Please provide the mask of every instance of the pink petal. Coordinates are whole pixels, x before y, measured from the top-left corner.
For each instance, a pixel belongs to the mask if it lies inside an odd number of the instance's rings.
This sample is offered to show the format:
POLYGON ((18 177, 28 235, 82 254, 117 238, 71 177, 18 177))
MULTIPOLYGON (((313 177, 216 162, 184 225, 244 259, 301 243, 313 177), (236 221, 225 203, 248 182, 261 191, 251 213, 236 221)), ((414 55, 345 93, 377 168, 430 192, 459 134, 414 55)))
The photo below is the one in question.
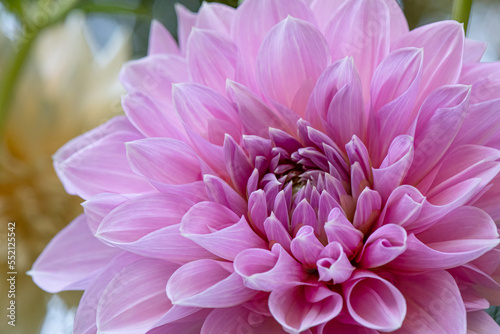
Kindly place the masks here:
POLYGON ((273 316, 283 327, 288 332, 294 333, 303 331, 329 321, 337 316, 340 312, 342 308, 342 297, 337 293, 332 291, 322 284, 303 283, 299 284, 285 285, 279 289, 272 292, 269 297, 269 307, 273 316))
POLYGON ((187 58, 190 76, 193 81, 211 87, 223 95, 226 91, 226 79, 234 79, 237 53, 237 48, 230 39, 214 31, 208 30, 197 29, 193 30, 188 40, 187 51, 187 58))
POLYGON ((266 196, 263 190, 259 189, 251 193, 248 200, 248 208, 249 216, 253 225, 259 232, 265 233, 264 222, 268 218, 268 213, 266 200, 266 196))
POLYGON ((126 252, 122 252, 122 253, 110 260, 103 271, 95 276, 95 279, 90 286, 87 287, 80 301, 76 315, 73 329, 74 333, 89 334, 95 334, 98 330, 96 326, 97 306, 101 298, 113 297, 113 292, 108 290, 104 295, 105 290, 108 285, 122 269, 127 267, 139 261, 144 260, 142 257, 126 252))
MULTIPOLYGON (((154 334, 177 333, 196 334, 200 333, 202 327, 205 321, 211 310, 212 309, 200 309, 200 310, 190 315, 178 320, 171 322, 167 324, 156 327, 148 331, 146 334, 154 334)), ((175 308, 181 306, 174 305, 171 310, 175 308)), ((189 307, 183 307, 186 309, 189 307)), ((169 311, 167 314, 171 312, 169 311)))
POLYGON ((317 219, 315 211, 311 205, 307 200, 308 199, 303 199, 294 209, 291 221, 291 227, 293 230, 296 226, 303 225, 307 225, 313 229, 317 236, 320 234, 318 223, 318 219, 317 219))
POLYGON ((171 54, 167 55, 161 54, 156 54, 137 60, 131 61, 125 64, 120 73, 120 80, 127 92, 132 93, 139 92, 153 100, 158 106, 163 107, 169 116, 174 118, 175 114, 172 108, 172 84, 178 82, 183 82, 189 80, 188 69, 186 60, 180 56, 171 54))
POLYGON ((472 86, 471 97, 471 104, 479 103, 494 99, 500 98, 499 90, 500 84, 500 66, 496 62, 492 63, 480 63, 464 64, 460 77, 460 83, 472 86))
POLYGON ((319 258, 320 254, 324 247, 315 235, 312 226, 302 226, 299 230, 296 235, 293 239, 291 243, 291 250, 293 255, 303 266, 311 268, 315 268, 316 262, 319 258))
POLYGON ((414 187, 406 185, 403 185, 398 187, 391 193, 379 218, 376 227, 385 224, 390 224, 396 222, 408 230, 408 226, 411 226, 418 218, 425 204, 427 204, 424 196, 414 187))
POLYGON ((337 10, 341 7, 342 4, 346 2, 346 0, 313 0, 310 6, 312 11, 315 16, 318 23, 318 26, 323 34, 324 34, 328 24, 337 10))
POLYGON ((359 334, 379 334, 380 332, 366 327, 343 323, 338 321, 333 320, 327 323, 323 330, 322 334, 336 334, 340 333, 359 334))
POLYGON ((498 204, 498 199, 500 195, 500 175, 497 175, 491 182, 491 186, 473 205, 481 209, 490 215, 494 221, 500 221, 500 207, 498 204))
POLYGON ((376 191, 372 190, 367 187, 363 191, 360 196, 359 196, 353 221, 353 226, 359 230, 364 233, 368 231, 377 218, 380 213, 382 202, 380 195, 376 191))
POLYGON ((300 115, 304 114, 309 94, 312 90, 319 76, 331 61, 330 54, 326 42, 321 34, 312 24, 289 16, 270 31, 263 42, 257 60, 257 80, 262 91, 273 101, 295 111, 300 115))
MULTIPOLYGON (((459 131, 454 141, 453 146, 457 146, 467 144, 472 144, 485 145, 491 140, 498 140, 498 129, 500 126, 500 113, 496 112, 500 109, 500 99, 497 99, 470 105, 469 110, 459 131)), ((474 95, 474 85, 471 92, 471 102, 474 95)), ((498 149, 500 147, 493 145, 488 145, 498 149)))
POLYGON ((290 235, 287 229, 283 225, 276 217, 273 212, 264 222, 264 227, 267 238, 270 243, 275 242, 279 243, 282 246, 288 251, 290 251, 290 245, 292 240, 290 235))
POLYGON ((150 31, 148 51, 148 55, 159 54, 179 54, 179 49, 175 40, 165 27, 157 20, 152 20, 150 31))
POLYGON ((180 229, 183 236, 191 240, 216 255, 229 260, 233 260, 238 253, 247 248, 267 248, 266 242, 257 235, 253 231, 244 217, 239 218, 236 214, 224 206, 211 202, 201 202, 192 207, 183 217, 180 229))
POLYGON ((125 142, 143 138, 125 117, 118 116, 104 124, 80 136, 73 139, 66 144, 53 156, 55 169, 65 188, 69 194, 78 195, 85 199, 103 192, 124 193, 145 193, 153 189, 149 183, 131 170, 126 159, 125 142))
POLYGON ((392 142, 386 155, 379 168, 372 168, 373 178, 373 187, 381 196, 383 201, 386 201, 394 190, 402 183, 408 172, 412 163, 414 154, 413 141, 413 137, 406 135, 402 135, 395 138, 392 142))
POLYGON ((134 197, 134 196, 125 195, 109 193, 102 193, 92 197, 86 201, 81 204, 83 206, 86 217, 87 223, 92 234, 95 234, 104 217, 108 215, 112 210, 124 203, 128 200, 134 197))
POLYGON ((407 308, 404 296, 396 287, 386 280, 369 271, 360 270, 355 272, 349 281, 343 285, 343 292, 349 314, 356 322, 365 327, 387 332, 393 331, 401 327, 406 315, 407 308))
POLYGON ((103 292, 102 296, 97 306, 97 326, 100 332, 113 333, 143 333, 153 327, 156 323, 172 306, 165 293, 165 287, 168 279, 179 266, 171 263, 152 259, 144 259, 124 268, 114 276, 103 292))
POLYGON ((239 216, 241 216, 247 213, 247 204, 245 199, 241 197, 238 193, 225 182, 221 179, 215 176, 211 175, 204 175, 203 179, 206 187, 208 196, 211 202, 215 202, 221 204, 225 206, 231 210, 239 216))
POLYGON ((202 180, 200 162, 197 156, 189 146, 183 142, 174 139, 166 138, 148 138, 146 139, 130 142, 126 144, 128 158, 132 167, 137 173, 142 175, 152 181, 165 184, 172 184, 176 185, 190 183, 202 180))
POLYGON ((369 97, 369 89, 371 79, 376 68, 389 52, 390 32, 390 15, 389 8, 384 0, 358 0, 356 1, 345 1, 344 3, 332 17, 326 29, 325 35, 331 50, 333 60, 341 59, 347 56, 352 56, 361 77, 361 81, 363 89, 363 95, 366 102, 369 97), (358 22, 355 29, 351 29, 352 22, 358 22))
POLYGON ((192 29, 195 25, 197 20, 197 15, 188 10, 188 9, 179 3, 175 3, 175 9, 178 22, 178 36, 179 46, 182 54, 184 55, 186 52, 188 38, 190 34, 192 29))
POLYGON ((372 268, 380 266, 390 262, 401 254, 406 250, 406 243, 407 237, 405 229, 398 225, 394 224, 388 224, 382 226, 373 232, 368 238, 365 243, 362 251, 359 256, 359 265, 363 268, 372 268))
POLYGON ((459 130, 461 126, 468 109, 470 91, 470 87, 459 85, 453 86, 445 86, 438 89, 431 93, 424 102, 419 112, 415 130, 414 145, 415 148, 414 159, 405 183, 414 184, 422 179, 436 164, 446 152, 459 130))
POLYGON ((85 215, 80 215, 54 237, 37 259, 28 273, 36 284, 43 289, 49 292, 53 293, 65 290, 75 290, 86 289, 97 274, 98 275, 110 260, 120 253, 120 250, 106 245, 101 242, 92 235, 87 224, 85 215))
POLYGON ((186 135, 181 125, 180 118, 172 113, 166 112, 166 110, 170 110, 174 108, 160 108, 154 103, 150 97, 139 92, 135 92, 122 97, 122 106, 128 118, 132 124, 146 136, 151 137, 168 137, 185 141, 186 135))
POLYGON ((245 286, 251 289, 265 291, 272 291, 281 287, 284 282, 299 282, 305 279, 306 275, 301 266, 280 244, 274 244, 271 251, 264 249, 247 249, 238 254, 234 260, 234 269, 243 279, 245 286))
POLYGON ((174 305, 191 306, 209 308, 223 308, 238 305, 250 299, 256 295, 258 291, 250 290, 244 286, 242 278, 237 274, 232 272, 232 264, 208 259, 204 259, 191 262, 184 265, 175 272, 170 278, 166 286, 167 295, 174 305))
POLYGON ((245 134, 251 134, 266 138, 268 137, 269 127, 277 128, 282 130, 286 130, 290 128, 294 128, 296 124, 288 124, 288 120, 283 120, 280 115, 280 114, 270 108, 266 105, 252 92, 246 87, 240 84, 230 80, 227 80, 227 86, 228 94, 236 105, 243 128, 245 134))
POLYGON ((214 309, 207 318, 203 325, 200 333, 203 334, 239 333, 255 333, 278 334, 285 334, 281 326, 271 317, 266 317, 260 314, 253 312, 242 306, 238 306, 228 309, 214 309))
POLYGON ((144 256, 182 262, 207 257, 213 257, 211 254, 191 241, 181 236, 179 229, 182 218, 194 203, 182 196, 175 197, 161 194, 143 196, 130 200, 112 211, 102 222, 97 231, 98 237, 118 247, 144 256))
POLYGON ((246 194, 246 182, 250 177, 253 171, 253 168, 248 159, 248 158, 242 149, 235 141, 230 135, 226 135, 224 141, 223 147, 224 153, 224 158, 227 172, 228 172, 234 186, 237 191, 242 195, 246 194))
POLYGON ((196 28, 209 30, 214 31, 221 34, 228 35, 230 34, 232 24, 235 11, 236 10, 231 7, 223 4, 203 2, 197 14, 196 24, 196 28))
POLYGON ((408 271, 414 270, 419 271, 423 270, 452 268, 466 263, 475 259, 497 246, 499 242, 497 228, 492 219, 484 212, 474 207, 463 206, 456 209, 431 226, 424 232, 416 234, 409 234, 407 242, 407 250, 395 260, 389 264, 391 268, 408 271))
POLYGON ((427 96, 438 87, 445 85, 456 84, 458 80, 462 66, 462 59, 464 43, 464 31, 462 25, 455 21, 441 21, 434 23, 425 25, 415 29, 401 37, 396 42, 391 45, 391 50, 394 50, 405 47, 415 47, 424 49, 424 56, 422 72, 422 83, 416 105, 418 107, 427 96))
POLYGON ((241 136, 240 121, 233 106, 221 95, 207 87, 192 83, 183 83, 174 85, 173 91, 174 105, 177 112, 184 123, 186 131, 189 129, 211 143, 222 146, 225 134, 229 134, 238 140, 241 136))
POLYGON ((331 212, 325 225, 325 230, 329 243, 339 243, 348 257, 350 257, 355 254, 362 244, 363 238, 363 233, 354 227, 351 223, 338 208, 334 208, 331 212))
POLYGON ((333 281, 333 284, 339 284, 348 280, 355 269, 350 262, 340 243, 336 242, 328 244, 322 251, 317 262, 316 263, 319 276, 319 281, 333 281))
POLYGON ((365 138, 365 115, 363 102, 361 82, 352 57, 348 57, 337 61, 325 69, 319 78, 309 100, 306 111, 306 119, 310 121, 313 126, 320 129, 325 128, 325 132, 339 145, 345 145, 350 139, 354 133, 361 138, 365 138))
POLYGON ((431 202, 434 196, 451 187, 464 181, 471 179, 476 179, 481 181, 475 190, 476 195, 500 172, 500 163, 495 161, 500 158, 500 151, 495 149, 473 145, 466 145, 459 147, 448 154, 444 158, 441 166, 435 178, 433 185, 426 195, 431 202))
POLYGON ((466 334, 466 312, 457 286, 451 275, 444 271, 434 271, 416 276, 400 276, 396 285, 403 294, 407 300, 408 314, 401 328, 394 334, 435 333, 449 333, 466 334))
POLYGON ((370 90, 372 99, 371 104, 371 111, 370 115, 372 119, 369 123, 373 125, 369 130, 371 141, 370 150, 377 166, 381 159, 386 154, 390 144, 397 136, 407 133, 410 126, 416 117, 415 104, 421 81, 423 58, 423 49, 411 48, 403 48, 391 52, 381 63, 377 68, 372 79, 370 90))
POLYGON ((463 62, 466 63, 479 63, 487 47, 487 43, 480 41, 473 40, 469 38, 465 38, 464 45, 464 55, 463 62))
POLYGON ((467 312, 467 334, 500 334, 500 327, 491 316, 484 311, 480 310, 482 311, 467 312))
POLYGON ((249 87, 254 91, 258 91, 255 75, 255 65, 259 49, 263 41, 270 29, 290 15, 296 18, 311 22, 314 22, 314 16, 302 0, 289 0, 286 3, 280 0, 253 0, 244 2, 237 8, 232 29, 232 34, 233 40, 237 43, 241 56, 240 65, 238 68, 237 81, 242 83, 249 87), (254 29, 247 29, 251 26, 254 29))

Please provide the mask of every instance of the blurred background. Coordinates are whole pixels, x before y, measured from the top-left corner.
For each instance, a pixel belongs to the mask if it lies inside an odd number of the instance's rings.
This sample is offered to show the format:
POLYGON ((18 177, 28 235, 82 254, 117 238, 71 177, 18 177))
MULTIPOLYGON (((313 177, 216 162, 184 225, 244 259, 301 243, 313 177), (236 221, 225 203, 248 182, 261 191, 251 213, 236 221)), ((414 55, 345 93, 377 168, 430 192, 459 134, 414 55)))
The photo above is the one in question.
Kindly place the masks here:
MULTIPOLYGON (((128 60, 145 56, 151 19, 160 20, 175 37, 177 24, 173 4, 180 3, 192 11, 197 11, 202 2, 197 0, 0 0, 0 218, 1 226, 0 233, 2 254, 7 254, 7 223, 16 221, 16 267, 17 271, 16 292, 16 327, 8 326, 6 321, 7 289, 6 280, 2 278, 0 302, 1 312, 0 333, 25 334, 33 333, 52 334, 71 333, 73 317, 81 292, 66 292, 53 296, 40 290, 25 273, 52 237, 82 211, 79 198, 66 194, 53 170, 51 157, 59 147, 72 138, 121 113, 120 98, 124 91, 117 79, 122 64, 128 60)), ((497 61, 500 57, 500 0, 475 0, 467 33, 470 38, 486 41, 489 45, 482 61, 497 61)), ((405 0, 400 1, 411 28, 431 22, 450 18, 452 0, 405 0)), ((0 261, 3 273, 7 272, 7 257, 2 255, 0 261)), ((218 1, 236 7, 238 0, 218 1)))

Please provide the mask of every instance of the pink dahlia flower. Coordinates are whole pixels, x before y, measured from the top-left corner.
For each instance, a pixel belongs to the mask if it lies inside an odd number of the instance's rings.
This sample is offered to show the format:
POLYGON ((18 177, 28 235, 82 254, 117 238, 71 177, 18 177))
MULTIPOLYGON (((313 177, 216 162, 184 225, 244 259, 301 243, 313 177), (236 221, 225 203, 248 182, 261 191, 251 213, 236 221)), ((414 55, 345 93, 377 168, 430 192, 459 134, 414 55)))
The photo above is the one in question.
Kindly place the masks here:
POLYGON ((118 117, 70 142, 55 154, 55 167, 68 193, 84 197, 84 212, 55 237, 35 263, 31 275, 39 286, 50 292, 72 289, 85 289, 76 317, 74 333, 236 333, 449 333, 500 333, 499 327, 482 309, 500 304, 499 234, 495 223, 500 218, 500 64, 479 63, 485 45, 465 38, 461 25, 453 21, 438 22, 410 31, 397 2, 390 0, 247 0, 237 9, 205 2, 197 16, 179 6, 179 47, 161 24, 153 23, 148 57, 126 64, 120 77, 129 94, 122 99, 126 117, 118 117))

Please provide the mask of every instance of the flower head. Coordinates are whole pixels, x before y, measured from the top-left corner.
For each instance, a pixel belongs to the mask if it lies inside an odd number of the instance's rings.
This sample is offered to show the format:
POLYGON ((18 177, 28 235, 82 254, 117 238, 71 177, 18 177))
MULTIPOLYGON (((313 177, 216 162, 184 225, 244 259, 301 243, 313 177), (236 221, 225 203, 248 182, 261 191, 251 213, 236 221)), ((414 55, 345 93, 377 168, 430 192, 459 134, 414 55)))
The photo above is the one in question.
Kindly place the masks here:
POLYGON ((405 19, 395 0, 313 1, 247 0, 236 10, 217 4, 204 4, 197 16, 179 6, 179 47, 159 23, 153 24, 148 57, 126 64, 120 77, 129 94, 122 100, 127 117, 119 117, 68 143, 55 155, 55 167, 67 191, 85 198, 84 213, 59 234, 36 262, 31 273, 37 283, 46 290, 86 289, 76 317, 75 333, 108 332, 147 333, 462 333, 482 327, 497 332, 498 326, 481 310, 499 302, 497 231, 495 221, 499 219, 497 175, 500 170, 498 143, 498 64, 479 63, 485 45, 465 39, 461 25, 452 21, 434 23, 409 32, 405 19))

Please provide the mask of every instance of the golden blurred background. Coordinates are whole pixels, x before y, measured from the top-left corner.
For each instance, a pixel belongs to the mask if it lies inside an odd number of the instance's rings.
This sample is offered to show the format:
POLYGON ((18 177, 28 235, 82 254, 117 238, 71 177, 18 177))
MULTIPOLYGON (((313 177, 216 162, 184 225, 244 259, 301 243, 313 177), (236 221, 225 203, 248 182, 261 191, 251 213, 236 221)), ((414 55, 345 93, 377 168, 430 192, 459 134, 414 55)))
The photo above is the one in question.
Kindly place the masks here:
MULTIPOLYGON (((202 4, 197 0, 172 1, 168 0, 84 1, 80 0, 0 0, 0 231, 2 254, 7 254, 7 223, 16 221, 16 267, 17 271, 16 292, 16 327, 8 326, 6 314, 8 285, 2 278, 0 301, 1 312, 0 333, 25 334, 33 333, 54 334, 71 333, 72 320, 81 292, 62 292, 57 299, 39 289, 25 273, 52 237, 82 211, 80 198, 66 194, 53 169, 51 157, 65 142, 122 112, 119 98, 124 92, 118 81, 118 74, 123 62, 146 55, 150 21, 154 18, 160 20, 175 36, 176 22, 173 6, 178 1, 194 12, 202 4)), ((500 0, 475 0, 473 6, 468 32, 469 37, 489 42, 483 61, 494 61, 500 59, 500 0)), ((452 0, 407 0, 401 2, 411 28, 434 21, 450 18, 452 0)), ((0 261, 4 275, 7 271, 7 256, 2 255, 0 261)), ((228 5, 236 6, 238 1, 226 1, 228 5)))

